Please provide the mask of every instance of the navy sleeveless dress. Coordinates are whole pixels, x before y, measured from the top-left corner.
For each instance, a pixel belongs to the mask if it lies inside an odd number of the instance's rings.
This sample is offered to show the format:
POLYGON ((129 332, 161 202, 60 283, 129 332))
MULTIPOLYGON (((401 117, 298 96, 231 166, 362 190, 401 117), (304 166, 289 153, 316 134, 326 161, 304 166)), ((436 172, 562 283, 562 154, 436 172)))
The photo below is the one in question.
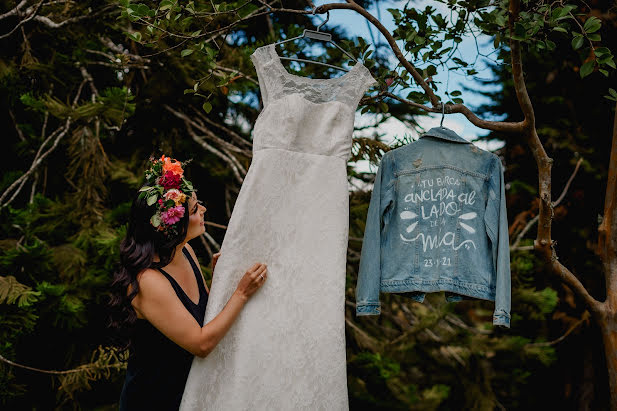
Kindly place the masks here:
MULTIPOLYGON (((120 411, 149 410, 178 410, 194 355, 177 345, 154 327, 149 321, 138 318, 133 335, 132 345, 130 350, 126 376, 121 395, 119 405, 120 411)), ((184 292, 178 283, 166 272, 162 269, 158 269, 170 282, 178 297, 186 308, 193 316, 198 324, 202 327, 208 295, 200 271, 187 249, 181 249, 190 262, 198 284, 199 292, 199 301, 196 305, 184 292)))

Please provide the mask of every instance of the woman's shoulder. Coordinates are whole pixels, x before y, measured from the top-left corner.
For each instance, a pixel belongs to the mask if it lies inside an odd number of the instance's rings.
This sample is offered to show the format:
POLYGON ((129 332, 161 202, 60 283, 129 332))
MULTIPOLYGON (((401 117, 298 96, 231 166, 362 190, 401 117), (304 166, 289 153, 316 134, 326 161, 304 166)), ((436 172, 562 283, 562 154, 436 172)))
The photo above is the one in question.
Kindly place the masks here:
MULTIPOLYGON (((167 279, 160 272, 155 269, 147 268, 137 274, 136 278, 138 285, 138 291, 134 298, 131 299, 131 306, 135 309, 138 319, 145 319, 142 312, 144 301, 144 296, 147 301, 151 301, 158 303, 167 299, 169 294, 173 290, 167 279)), ((130 294, 132 290, 132 286, 130 283, 127 289, 127 294, 130 294)))
POLYGON ((154 279, 162 277, 162 273, 156 269, 154 268, 145 268, 137 274, 136 279, 140 284, 140 286, 142 281, 147 281, 145 282, 152 281, 153 278, 154 279))
POLYGON ((167 278, 159 271, 153 268, 146 268, 139 273, 136 277, 139 287, 138 296, 146 294, 151 295, 160 295, 160 293, 168 294, 171 290, 173 293, 173 288, 167 278))

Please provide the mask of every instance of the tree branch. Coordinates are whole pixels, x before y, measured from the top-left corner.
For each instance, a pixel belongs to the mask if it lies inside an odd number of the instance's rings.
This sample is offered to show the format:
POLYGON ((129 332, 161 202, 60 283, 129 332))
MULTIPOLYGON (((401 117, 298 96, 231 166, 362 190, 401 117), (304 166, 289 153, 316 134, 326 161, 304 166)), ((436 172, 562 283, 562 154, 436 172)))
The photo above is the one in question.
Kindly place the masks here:
POLYGON ((553 203, 553 207, 555 207, 560 204, 560 202, 564 199, 567 192, 572 182, 578 171, 583 160, 582 156, 577 162, 574 170, 572 174, 568 180, 561 194, 557 200, 553 203))
MULTIPOLYGON (((511 251, 518 250, 520 250, 519 245, 522 240, 526 234, 533 226, 539 219, 539 215, 536 215, 531 219, 521 231, 518 235, 515 241, 510 248, 511 251)), ((532 245, 531 249, 533 250, 534 248, 532 245)))
POLYGON ((28 171, 20 177, 8 187, 0 197, 0 209, 7 205, 1 202, 9 195, 9 193, 19 185, 18 191, 22 188, 29 176, 40 166, 42 162, 56 147, 60 141, 68 131, 71 123, 71 117, 69 116, 66 120, 65 125, 60 127, 45 140, 39 149, 28 171), (41 154, 43 146, 57 133, 57 136, 52 146, 45 152, 41 154))
POLYGON ((259 85, 258 80, 257 80, 251 76, 239 71, 239 70, 226 67, 216 64, 216 69, 226 72, 239 74, 240 76, 245 78, 250 81, 256 85, 259 85))
MULTIPOLYGON (((203 137, 197 135, 193 129, 193 127, 201 128, 199 124, 197 124, 186 116, 185 114, 181 113, 167 105, 164 105, 165 108, 184 121, 188 132, 192 139, 196 142, 203 148, 211 152, 220 158, 228 164, 237 180, 241 185, 243 182, 243 176, 247 173, 239 163, 235 157, 229 153, 224 153, 207 143, 203 137)), ((228 145, 237 150, 241 150, 236 147, 214 135, 213 134, 208 137, 215 137, 216 142, 224 146, 228 145)))
POLYGON ((582 298, 592 312, 596 315, 601 314, 603 309, 603 304, 590 295, 587 290, 577 277, 567 268, 564 266, 555 258, 550 263, 550 267, 553 273, 554 273, 576 293, 582 298))
POLYGON ((553 254, 551 235, 551 222, 553 214, 551 199, 551 173, 552 159, 548 157, 538 136, 535 126, 535 115, 532 104, 527 91, 523 74, 520 42, 512 38, 514 31, 514 26, 520 11, 520 0, 510 0, 510 7, 509 25, 512 73, 517 99, 525 117, 523 123, 523 134, 532 152, 538 166, 540 202, 539 213, 539 228, 538 228, 536 249, 543 251, 548 260, 553 258, 553 254))
POLYGON ((248 141, 242 137, 234 131, 226 127, 220 123, 215 122, 203 113, 203 111, 194 108, 193 111, 197 118, 202 120, 211 125, 223 131, 236 143, 241 146, 245 146, 245 151, 241 152, 250 157, 252 157, 252 142, 248 141))
POLYGON ((143 57, 137 54, 131 53, 126 49, 120 45, 116 44, 107 37, 100 36, 99 39, 101 43, 109 49, 114 52, 118 55, 127 56, 134 60, 146 63, 150 63, 151 61, 150 59, 143 57))
MULTIPOLYGON (((248 150, 240 148, 230 143, 219 137, 210 130, 202 125, 198 124, 195 120, 188 117, 187 115, 176 110, 165 104, 166 109, 182 120, 188 125, 197 129, 207 135, 209 139, 218 144, 226 150, 232 151, 241 154, 251 159, 253 153, 248 150)), ((246 174, 242 166, 238 164, 239 168, 244 172, 241 174, 246 174)))
MULTIPOLYGON (((9 32, 3 35, 0 35, 0 39, 6 38, 13 34, 16 30, 29 21, 36 17, 36 15, 44 0, 42 0, 33 7, 27 9, 26 12, 29 12, 29 15, 25 18, 19 21, 19 23, 9 32)), ((19 10, 17 10, 16 13, 19 14, 19 10)))
POLYGON ((34 196, 36 192, 36 186, 38 182, 39 178, 39 173, 37 172, 39 171, 35 172, 34 180, 32 184, 30 196, 29 201, 30 204, 32 204, 34 199, 34 196))
POLYGON ((33 20, 43 24, 49 28, 55 29, 60 28, 67 24, 82 20, 91 17, 90 15, 82 15, 84 16, 79 16, 67 19, 57 23, 53 21, 49 18, 45 16, 34 16, 33 20))
MULTIPOLYGON (((521 231, 518 235, 514 243, 510 248, 511 251, 516 250, 520 250, 524 249, 527 250, 527 248, 523 248, 519 247, 520 242, 524 237, 529 230, 539 219, 539 214, 531 219, 521 231)), ((555 207, 564 199, 567 192, 572 182, 578 171, 583 160, 582 156, 578 161, 573 172, 567 182, 562 192, 557 201, 553 202, 553 207, 555 207)), ((533 249, 534 247, 530 248, 533 249)))
POLYGON ((210 259, 212 259, 213 255, 213 252, 210 246, 206 240, 205 236, 203 234, 199 236, 199 238, 207 253, 210 259))
POLYGON ((62 375, 74 373, 84 371, 81 369, 73 369, 60 371, 52 370, 46 370, 28 366, 16 363, 8 359, 1 355, 0 356, 0 361, 1 361, 12 366, 37 372, 47 374, 58 375, 62 375))
MULTIPOLYGON (((447 114, 460 113, 464 115, 468 118, 470 122, 478 127, 489 130, 510 133, 518 133, 522 132, 524 124, 523 122, 498 122, 482 120, 478 117, 468 108, 462 104, 456 104, 452 105, 446 105, 444 112, 447 114)), ((378 93, 376 96, 366 97, 361 100, 361 103, 366 103, 368 100, 383 96, 389 97, 403 103, 419 108, 428 112, 441 113, 441 106, 435 107, 429 107, 400 97, 390 92, 384 91, 378 93)))
POLYGON ((221 248, 219 244, 206 232, 204 232, 203 235, 215 248, 217 251, 217 253, 220 249, 221 248))
MULTIPOLYGON (((112 4, 105 6, 93 13, 89 13, 79 16, 69 18, 58 23, 53 21, 49 17, 37 15, 41 7, 44 0, 42 0, 35 5, 26 9, 27 17, 19 21, 19 23, 9 32, 3 35, 0 35, 0 39, 8 37, 14 33, 19 28, 29 21, 35 21, 49 28, 55 29, 60 28, 70 23, 72 23, 97 16, 103 14, 105 11, 114 9, 118 6, 112 4)), ((14 14, 20 14, 20 8, 23 8, 23 4, 26 1, 22 1, 16 8, 3 15, 0 15, 0 20, 14 14)))
POLYGON ((549 158, 537 134, 534 109, 527 91, 523 73, 520 42, 512 37, 514 33, 514 25, 519 16, 520 10, 520 0, 509 0, 509 25, 512 75, 517 98, 525 118, 523 122, 523 134, 532 152, 538 168, 540 203, 539 208, 537 237, 534 243, 535 250, 539 252, 549 264, 552 272, 561 278, 587 305, 592 312, 597 315, 602 312, 602 304, 591 296, 579 279, 569 270, 559 262, 557 256, 551 236, 551 232, 553 212, 553 204, 551 200, 551 169, 553 160, 549 158))
POLYGON ((12 111, 13 110, 8 109, 9 113, 12 120, 18 136, 19 137, 21 141, 26 141, 26 138, 25 138, 23 133, 19 127, 17 123, 17 121, 12 111))
POLYGON ((617 103, 616 105, 612 140, 612 144, 609 161, 609 166, 603 218, 598 230, 598 248, 603 262, 606 279, 607 298, 606 302, 613 313, 617 311, 617 103))
POLYGON ((22 179, 18 186, 15 190, 13 194, 5 203, 0 206, 0 208, 7 206, 12 203, 12 202, 17 196, 25 185, 26 181, 27 183, 27 178, 23 178, 25 179, 22 179))
POLYGON ((227 227, 228 226, 219 224, 209 221, 204 221, 204 224, 218 228, 223 229, 227 229, 227 227))
POLYGON ((11 16, 19 14, 20 10, 27 4, 28 0, 22 0, 16 7, 3 14, 0 15, 0 20, 4 19, 11 16))
POLYGON ((398 46, 394 38, 383 24, 377 18, 372 15, 365 9, 351 0, 346 3, 330 3, 319 6, 315 10, 315 14, 323 14, 330 10, 339 9, 344 9, 353 10, 364 17, 378 29, 386 39, 396 57, 403 66, 411 75, 418 85, 423 89, 433 106, 436 107, 440 104, 439 98, 435 95, 433 91, 413 65, 406 59, 398 46))
POLYGON ((558 338, 552 341, 542 342, 530 343, 526 344, 527 347, 536 346, 550 346, 555 345, 562 341, 571 333, 584 322, 588 322, 589 316, 589 312, 585 311, 582 316, 577 322, 570 326, 566 332, 558 338))
POLYGON ((94 81, 92 77, 83 65, 79 67, 83 78, 88 81, 89 84, 92 92, 92 100, 93 104, 95 101, 95 95, 98 99, 99 93, 94 83, 94 81))

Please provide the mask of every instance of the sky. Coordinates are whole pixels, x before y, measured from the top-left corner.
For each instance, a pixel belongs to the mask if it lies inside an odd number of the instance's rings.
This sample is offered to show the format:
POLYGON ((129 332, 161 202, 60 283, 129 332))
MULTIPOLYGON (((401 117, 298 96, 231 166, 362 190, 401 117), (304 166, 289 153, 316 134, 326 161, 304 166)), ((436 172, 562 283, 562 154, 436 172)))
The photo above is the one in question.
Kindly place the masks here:
MULTIPOLYGON (((438 72, 433 78, 439 85, 438 96, 445 100, 445 88, 449 91, 460 90, 465 104, 470 108, 487 102, 487 98, 479 94, 463 90, 467 88, 500 91, 501 85, 496 82, 495 87, 489 88, 474 79, 479 78, 490 81, 492 74, 485 64, 488 60, 484 57, 479 57, 473 67, 479 72, 475 77, 464 76, 457 72, 438 68, 438 72)), ((354 11, 337 9, 330 11, 329 19, 320 30, 327 32, 337 27, 346 31, 346 38, 362 37, 375 49, 374 44, 387 44, 384 36, 363 17, 354 11)), ((446 114, 443 125, 484 150, 492 151, 504 146, 502 141, 474 141, 489 132, 474 126, 463 114, 446 114)), ((375 131, 382 135, 384 143, 392 143, 398 138, 409 136, 415 139, 420 135, 395 118, 390 118, 377 127, 355 132, 355 136, 370 136, 375 131)), ((468 36, 459 44, 457 57, 469 62, 476 60, 478 48, 483 55, 494 56, 493 38, 486 36, 477 36, 477 45, 473 36, 468 36)), ((408 1, 382 0, 367 10, 377 18, 391 34, 396 26, 388 8, 402 9, 408 1)), ((450 12, 446 5, 434 0, 412 0, 407 7, 414 7, 419 10, 424 10, 427 5, 434 7, 438 13, 447 16, 450 12)), ((431 113, 416 119, 421 128, 427 131, 433 127, 439 126, 442 115, 431 113)), ((378 114, 370 113, 360 114, 359 109, 356 113, 355 125, 360 128, 376 124, 378 114)), ((377 166, 370 164, 367 160, 349 163, 357 172, 377 172, 377 166)), ((390 62, 390 68, 396 67, 398 63, 390 47, 380 47, 380 53, 384 54, 390 62)), ((313 15, 314 24, 318 25, 325 20, 326 15, 313 15)), ((335 0, 313 0, 314 5, 318 6, 335 0)), ((309 47, 314 40, 295 40, 309 47)), ((400 93, 400 88, 394 92, 405 98, 408 91, 400 93)), ((406 56, 402 42, 398 40, 399 47, 406 56)), ((501 118, 485 118, 484 119, 497 121, 501 118)), ((246 124, 247 132, 251 125, 246 124)))
MULTIPOLYGON (((359 35, 370 43, 385 43, 385 37, 374 27, 370 27, 366 19, 354 11, 337 9, 330 11, 330 16, 328 21, 320 30, 327 31, 337 26, 346 30, 349 39, 359 35)), ((486 98, 478 94, 463 91, 462 86, 479 89, 479 83, 470 78, 445 70, 439 70, 438 74, 432 78, 440 83, 438 95, 443 98, 446 82, 449 91, 460 90, 464 93, 462 97, 466 105, 471 106, 486 103, 486 98)), ((461 114, 449 114, 444 117, 443 126, 451 129, 464 138, 473 141, 479 137, 487 134, 487 131, 476 127, 461 114)), ((395 8, 402 9, 407 1, 382 1, 367 10, 373 15, 391 32, 396 28, 393 18, 387 8, 395 8)), ((417 133, 396 119, 392 118, 385 123, 379 126, 377 130, 385 135, 384 142, 393 142, 397 136, 411 135, 414 139, 418 137, 417 133)), ((473 37, 469 36, 460 43, 458 57, 464 59, 469 62, 474 60, 477 54, 476 43, 473 37)), ((432 6, 445 16, 450 13, 444 4, 428 0, 417 0, 409 5, 423 11, 427 4, 432 6)), ((431 114, 418 119, 419 124, 426 130, 440 125, 441 114, 431 114)), ((479 36, 478 45, 482 54, 489 55, 494 51, 492 38, 479 36)), ((356 126, 364 126, 375 123, 375 114, 367 113, 360 115, 358 111, 356 118, 356 126)), ((484 63, 484 58, 480 57, 475 68, 483 79, 490 79, 492 75, 484 63)), ((503 143, 496 141, 485 142, 480 141, 474 143, 483 149, 494 150, 501 147, 503 143)), ((376 167, 371 165, 366 161, 360 161, 352 165, 358 171, 376 171, 376 167)), ((318 15, 313 18, 316 25, 324 21, 326 15, 318 15)), ((391 67, 395 67, 398 62, 391 51, 390 54, 391 67)), ((318 0, 313 2, 317 6, 330 2, 327 0, 318 0)), ((382 48, 382 53, 390 50, 389 48, 382 48)), ((399 46, 403 52, 402 42, 398 41, 399 46)), ((500 86, 496 85, 498 91, 500 86)))

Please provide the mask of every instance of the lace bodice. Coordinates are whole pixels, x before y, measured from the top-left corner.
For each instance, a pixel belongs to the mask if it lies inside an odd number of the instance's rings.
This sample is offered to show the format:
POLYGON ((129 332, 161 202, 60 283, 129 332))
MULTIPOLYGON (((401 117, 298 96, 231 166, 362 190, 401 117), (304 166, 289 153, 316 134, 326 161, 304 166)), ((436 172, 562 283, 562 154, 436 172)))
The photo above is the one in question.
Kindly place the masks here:
POLYGON ((254 151, 265 149, 280 149, 332 156, 337 156, 348 160, 351 153, 352 136, 355 113, 358 104, 368 87, 376 83, 369 71, 363 64, 358 63, 342 76, 326 79, 315 79, 299 76, 289 73, 282 63, 273 43, 257 48, 250 57, 255 66, 260 87, 264 108, 258 117, 253 130, 254 151))

